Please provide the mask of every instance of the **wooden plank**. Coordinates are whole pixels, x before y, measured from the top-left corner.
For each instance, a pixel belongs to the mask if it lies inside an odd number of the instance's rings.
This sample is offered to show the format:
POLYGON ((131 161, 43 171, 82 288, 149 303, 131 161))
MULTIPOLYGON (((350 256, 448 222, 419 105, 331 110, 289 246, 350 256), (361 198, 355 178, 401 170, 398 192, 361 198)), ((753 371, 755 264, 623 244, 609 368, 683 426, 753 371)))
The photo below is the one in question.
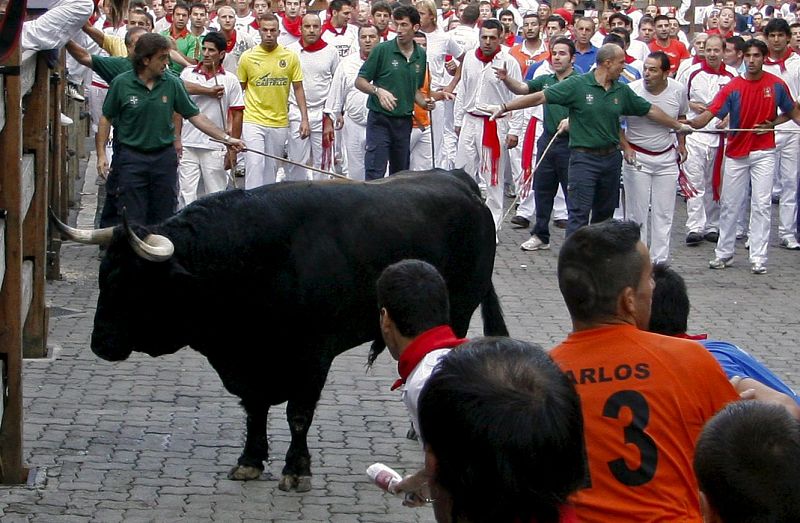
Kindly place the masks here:
POLYGON ((37 358, 46 357, 46 340, 47 330, 45 308, 45 294, 47 258, 47 207, 49 199, 48 182, 50 158, 50 134, 53 127, 60 128, 60 123, 54 124, 51 118, 50 87, 51 70, 47 65, 44 53, 37 53, 36 78, 30 94, 26 99, 27 104, 23 126, 23 150, 32 154, 32 158, 26 154, 23 158, 23 187, 27 190, 30 171, 26 167, 26 162, 34 161, 33 176, 33 194, 23 222, 23 258, 27 268, 30 263, 31 277, 30 295, 23 295, 28 301, 22 301, 27 314, 23 316, 24 325, 23 334, 23 356, 27 358, 37 358))
MULTIPOLYGON (((6 269, 3 285, 0 289, 0 318, 4 319, 0 327, 0 352, 5 357, 8 380, 6 384, 7 401, 0 431, 0 482, 7 484, 25 483, 27 472, 22 461, 23 426, 22 405, 22 319, 21 315, 22 281, 22 232, 21 163, 22 147, 21 124, 22 119, 21 104, 21 78, 11 75, 5 78, 6 96, 6 124, 0 135, 0 157, 5 162, 0 172, 0 208, 6 209, 5 240, 6 246, 5 257, 6 269)), ((18 48, 3 65, 16 66, 20 65, 20 53, 18 48)))
MULTIPOLYGON (((0 290, 2 289, 3 281, 5 273, 6 266, 6 262, 5 231, 6 227, 4 219, 0 219, 0 290)), ((0 415, 0 421, 2 418, 0 415)))
POLYGON ((21 183, 22 211, 23 220, 27 214, 34 197, 36 186, 34 160, 34 154, 24 154, 22 158, 21 183))
POLYGON ((36 79, 37 53, 34 51, 27 50, 21 56, 21 95, 25 96, 30 93, 36 79))
MULTIPOLYGON (((49 113, 49 121, 54 123, 50 135, 50 150, 48 188, 48 206, 56 211, 57 216, 61 216, 62 194, 65 185, 64 180, 66 171, 65 166, 66 162, 64 145, 65 129, 55 123, 59 122, 61 112, 67 110, 63 104, 65 88, 64 75, 65 51, 62 49, 57 70, 51 77, 51 91, 49 113)), ((47 238, 47 246, 45 276, 48 281, 60 278, 60 248, 62 243, 60 238, 51 238, 49 234, 47 238)), ((78 118, 73 118, 74 124, 70 127, 75 128, 78 124, 78 118)))
POLYGON ((22 264, 22 287, 21 310, 22 319, 28 317, 32 303, 35 283, 34 280, 34 263, 30 260, 24 260, 22 264))

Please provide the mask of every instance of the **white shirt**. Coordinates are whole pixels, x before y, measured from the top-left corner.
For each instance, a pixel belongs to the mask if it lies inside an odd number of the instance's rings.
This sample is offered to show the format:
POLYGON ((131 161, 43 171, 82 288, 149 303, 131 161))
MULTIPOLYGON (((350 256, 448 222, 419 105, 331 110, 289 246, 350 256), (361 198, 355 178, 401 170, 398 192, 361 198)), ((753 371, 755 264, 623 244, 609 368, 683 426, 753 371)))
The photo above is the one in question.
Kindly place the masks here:
POLYGON ((479 43, 479 29, 476 27, 471 27, 463 25, 459 25, 450 32, 451 36, 464 52, 477 48, 479 43))
POLYGON ((647 57, 651 52, 648 46, 643 42, 639 40, 635 40, 631 39, 627 54, 638 60, 644 62, 647 57))
POLYGON ((362 92, 354 87, 358 72, 365 61, 358 53, 342 58, 334 74, 331 87, 330 94, 325 104, 325 112, 334 118, 343 112, 345 117, 359 125, 366 126, 369 111, 366 106, 369 95, 362 92))
MULTIPOLYGON (((631 143, 650 151, 658 152, 666 150, 676 143, 675 134, 670 132, 669 128, 655 122, 645 116, 627 116, 626 137, 631 143)), ((632 91, 663 111, 672 118, 677 118, 681 115, 686 115, 688 111, 688 101, 685 87, 679 82, 671 78, 667 78, 667 85, 663 91, 656 96, 645 89, 644 80, 637 80, 628 84, 632 91)))
POLYGON ((431 375, 434 369, 441 359, 449 353, 452 349, 446 348, 432 351, 427 354, 417 365, 407 378, 402 393, 402 399, 408 411, 413 426, 419 437, 421 445, 423 440, 419 426, 418 411, 418 403, 421 391, 431 375))
POLYGON ((237 31, 244 31, 244 27, 250 26, 255 20, 254 16, 251 11, 250 13, 243 17, 236 15, 235 24, 234 26, 237 31))
MULTIPOLYGON (((800 94, 800 55, 793 53, 785 62, 785 71, 781 71, 779 65, 775 64, 770 65, 765 62, 762 69, 777 76, 783 80, 789 88, 793 99, 797 101, 800 94)), ((791 120, 775 127, 778 129, 796 129, 800 128, 794 121, 791 120)))
POLYGON ((453 39, 451 35, 437 28, 434 32, 426 33, 427 43, 426 56, 429 67, 431 90, 435 91, 443 88, 449 84, 453 77, 445 70, 445 56, 449 55, 455 59, 461 56, 464 53, 460 45, 453 39))
MULTIPOLYGON (((193 82, 204 87, 212 87, 219 84, 224 86, 225 93, 220 99, 204 95, 190 95, 192 99, 197 105, 201 113, 207 117, 217 126, 222 129, 226 128, 223 118, 223 112, 227 116, 229 109, 244 109, 244 101, 242 89, 236 75, 224 70, 213 76, 207 77, 201 65, 184 68, 180 76, 181 80, 193 82)), ((184 146, 215 150, 221 150, 225 148, 222 144, 212 142, 208 136, 200 131, 189 121, 185 120, 182 128, 181 139, 184 146)))
POLYGON ((321 37, 326 43, 335 47, 338 51, 340 59, 352 54, 358 52, 358 41, 357 30, 353 30, 353 26, 348 24, 343 34, 338 34, 329 29, 323 30, 321 37))
POLYGON ((245 51, 259 44, 246 32, 239 32, 238 30, 234 29, 236 41, 235 42, 233 48, 230 52, 226 52, 225 57, 223 60, 223 67, 235 76, 237 72, 239 60, 241 56, 245 51))
MULTIPOLYGON (((690 102, 696 102, 708 106, 723 87, 739 74, 736 69, 722 63, 722 68, 729 74, 714 74, 703 69, 703 63, 691 65, 680 78, 687 90, 687 97, 690 102)), ((693 133, 686 138, 710 146, 718 144, 720 136, 708 133, 693 133)), ((703 129, 713 130, 720 121, 715 116, 703 129)), ((690 108, 687 117, 693 118, 701 114, 690 108)))
MULTIPOLYGON (((506 68, 509 77, 522 82, 520 64, 504 50, 499 51, 494 57, 490 63, 485 64, 478 60, 475 54, 475 50, 471 50, 466 53, 462 68, 461 80, 457 88, 454 112, 454 123, 455 127, 461 127, 465 113, 481 114, 477 109, 478 104, 498 105, 509 102, 514 98, 514 94, 496 77, 494 68, 506 68)), ((522 111, 513 111, 510 118, 509 129, 509 134, 520 136, 524 124, 522 111)))
MULTIPOLYGON (((303 86, 305 94, 309 123, 311 130, 317 132, 322 130, 322 113, 331 88, 334 74, 340 60, 336 47, 328 45, 318 51, 310 52, 304 50, 299 41, 286 48, 298 54, 303 74, 303 86)), ((301 114, 294 95, 294 91, 290 89, 289 102, 289 121, 301 121, 301 114)))

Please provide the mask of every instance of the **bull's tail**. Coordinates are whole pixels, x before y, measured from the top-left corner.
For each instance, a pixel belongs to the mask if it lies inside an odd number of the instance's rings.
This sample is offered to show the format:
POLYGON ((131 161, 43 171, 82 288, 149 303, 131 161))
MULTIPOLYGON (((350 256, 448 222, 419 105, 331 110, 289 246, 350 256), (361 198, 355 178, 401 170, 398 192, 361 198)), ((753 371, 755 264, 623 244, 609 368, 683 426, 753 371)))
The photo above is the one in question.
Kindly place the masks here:
POLYGON ((491 285, 481 304, 481 311, 483 322, 485 336, 508 336, 509 334, 505 323, 501 306, 493 285, 491 285))
POLYGON ((386 347, 385 343, 381 337, 374 339, 371 345, 366 366, 369 368, 373 365, 377 358, 383 351, 386 347))

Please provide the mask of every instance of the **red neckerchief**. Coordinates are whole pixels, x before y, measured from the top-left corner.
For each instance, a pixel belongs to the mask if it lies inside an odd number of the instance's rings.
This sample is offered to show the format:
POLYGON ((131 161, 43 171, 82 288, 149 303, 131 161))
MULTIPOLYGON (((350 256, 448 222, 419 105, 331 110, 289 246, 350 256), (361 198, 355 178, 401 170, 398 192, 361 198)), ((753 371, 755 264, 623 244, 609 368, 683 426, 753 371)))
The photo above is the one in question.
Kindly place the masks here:
POLYGON ((501 152, 501 147, 497 132, 497 122, 487 115, 479 117, 483 120, 482 147, 480 173, 485 174, 490 173, 490 186, 497 186, 499 182, 498 171, 498 165, 501 152))
POLYGON ((226 41, 226 53, 228 53, 232 52, 236 44, 237 40, 237 34, 235 30, 236 29, 232 30, 232 35, 230 39, 226 41))
POLYGON ((454 348, 466 342, 467 338, 457 338, 449 325, 441 325, 428 330, 416 337, 404 350, 400 356, 398 363, 398 371, 400 378, 392 385, 391 390, 394 390, 405 384, 406 380, 417 366, 427 354, 435 350, 446 348, 454 348))
POLYGON ((343 36, 347 29, 347 24, 343 25, 341 29, 336 29, 330 22, 330 18, 322 25, 321 32, 329 31, 333 32, 336 36, 343 36))
POLYGON ((633 6, 632 6, 625 11, 625 14, 628 15, 632 14, 634 12, 638 10, 633 6))
POLYGON ((520 194, 520 199, 523 200, 529 195, 533 182, 533 172, 532 167, 534 163, 534 153, 536 142, 536 129, 538 120, 536 116, 532 116, 526 129, 522 145, 521 158, 523 177, 520 194))
POLYGON ((326 170, 330 170, 334 159, 334 154, 333 150, 334 140, 328 139, 325 130, 328 127, 333 128, 333 123, 329 115, 323 113, 322 119, 323 123, 322 149, 321 158, 321 169, 326 170))
POLYGON ((176 35, 174 32, 174 27, 171 26, 169 32, 170 37, 174 39, 175 40, 186 37, 189 33, 188 29, 185 26, 184 28, 180 33, 176 35))
POLYGON ((765 65, 778 65, 782 74, 786 72, 786 68, 785 64, 786 60, 794 54, 793 50, 789 47, 787 47, 787 51, 785 55, 782 59, 774 60, 766 56, 765 61, 764 60, 765 65))
POLYGON ((260 27, 259 23, 257 19, 255 19, 248 25, 253 28, 260 31, 260 27))
POLYGON ((630 64, 634 62, 636 59, 630 55, 626 54, 625 57, 625 62, 626 64, 630 64))
POLYGON ((288 33, 296 37, 300 37, 301 33, 302 17, 298 16, 293 20, 288 17, 284 12, 281 16, 283 23, 284 27, 288 33))
POLYGON ((490 63, 499 52, 500 48, 498 47, 493 54, 486 56, 482 51, 480 47, 478 47, 475 52, 475 56, 476 56, 478 60, 485 64, 490 63))
POLYGON ((443 20, 448 18, 454 14, 454 11, 450 10, 446 11, 441 13, 443 14, 441 15, 443 20))
POLYGON ((315 43, 308 45, 307 46, 301 37, 300 42, 303 51, 309 52, 313 52, 318 51, 326 47, 327 43, 320 37, 315 43))
POLYGON ((506 38, 506 45, 510 47, 514 45, 516 42, 516 35, 509 33, 509 34, 506 38))
POLYGON ((219 74, 224 75, 226 72, 221 63, 218 65, 218 69, 212 74, 208 75, 203 67, 202 61, 194 69, 193 67, 193 72, 203 75, 206 80, 209 80, 219 74))
POLYGON ((166 21, 170 23, 171 26, 172 22, 172 15, 170 14, 165 14, 166 21))
POLYGON ((674 337, 678 338, 698 341, 701 340, 706 340, 708 337, 708 335, 704 333, 705 334, 692 335, 685 333, 678 333, 680 334, 675 334, 671 337, 674 337))
POLYGON ((705 61, 703 58, 696 55, 693 58, 692 64, 703 63, 704 65, 705 61))
POLYGON ((396 31, 392 31, 390 27, 388 25, 382 34, 379 35, 382 41, 388 41, 388 36, 390 32, 394 32, 396 31))

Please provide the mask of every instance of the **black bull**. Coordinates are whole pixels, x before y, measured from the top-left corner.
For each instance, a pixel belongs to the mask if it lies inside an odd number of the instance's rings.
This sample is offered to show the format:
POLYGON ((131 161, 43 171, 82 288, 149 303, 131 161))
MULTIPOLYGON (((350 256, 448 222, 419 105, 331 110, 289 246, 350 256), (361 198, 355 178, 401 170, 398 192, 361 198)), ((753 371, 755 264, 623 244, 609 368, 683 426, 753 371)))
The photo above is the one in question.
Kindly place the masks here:
POLYGON ((158 226, 115 229, 99 271, 100 290, 91 343, 92 350, 102 358, 113 361, 126 359, 134 350, 157 356, 172 353, 187 345, 204 355, 219 375, 226 389, 240 398, 247 415, 245 448, 229 476, 233 479, 258 479, 268 455, 266 425, 269 406, 286 402, 291 439, 280 485, 281 489, 310 489, 310 456, 305 439, 333 358, 351 348, 372 340, 371 358, 383 350, 376 300, 375 281, 385 267, 406 257, 426 260, 437 267, 448 284, 451 306, 451 323, 457 335, 465 336, 474 310, 481 303, 485 335, 508 335, 491 279, 495 254, 495 232, 491 214, 481 201, 476 183, 461 171, 401 175, 370 183, 315 182, 278 184, 247 191, 230 191, 203 198, 158 226), (133 253, 131 238, 169 238, 175 251, 163 261, 149 261, 133 253), (236 322, 220 321, 220 311, 235 311, 236 322))

